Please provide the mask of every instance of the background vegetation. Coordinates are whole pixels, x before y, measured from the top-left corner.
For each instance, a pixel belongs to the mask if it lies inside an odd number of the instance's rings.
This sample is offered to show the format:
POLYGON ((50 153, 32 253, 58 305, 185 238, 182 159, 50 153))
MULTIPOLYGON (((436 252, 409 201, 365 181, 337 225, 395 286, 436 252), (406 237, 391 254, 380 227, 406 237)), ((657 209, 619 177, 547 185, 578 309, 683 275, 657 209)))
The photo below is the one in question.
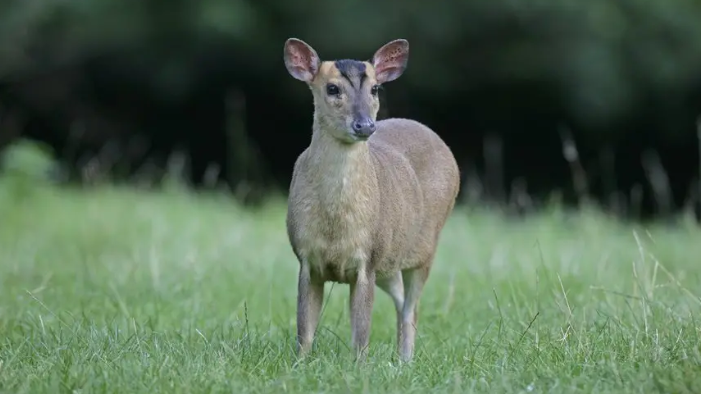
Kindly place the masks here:
POLYGON ((0 4, 0 80, 2 84, 3 121, 1 146, 22 135, 48 144, 64 161, 74 179, 102 170, 125 174, 162 169, 174 149, 186 153, 190 180, 199 185, 216 183, 216 178, 255 201, 272 186, 286 188, 292 162, 308 142, 311 117, 309 92, 286 74, 281 58, 282 44, 290 35, 309 41, 325 59, 344 57, 368 58, 381 44, 398 37, 408 38, 413 46, 409 70, 400 80, 387 86, 382 116, 410 116, 433 126, 449 143, 460 160, 470 198, 504 202, 513 192, 526 189, 532 197, 544 197, 559 189, 570 202, 586 191, 620 214, 667 213, 698 199, 698 142, 695 123, 701 109, 701 3, 692 0, 538 1, 483 0, 415 2, 351 0, 339 3, 215 0, 158 2, 14 0, 0 4), (563 144, 577 146, 579 163, 569 163, 563 155, 563 144), (587 182, 573 182, 572 168, 580 166, 587 182))
POLYGON ((696 122, 701 110, 701 2, 688 0, 594 0, 344 1, 140 0, 6 0, 0 4, 0 150, 4 154, 0 182, 0 393, 156 393, 273 392, 696 393, 701 392, 699 229, 699 138, 696 122), (299 364, 294 357, 297 264, 284 233, 285 204, 279 193, 288 186, 293 161, 309 142, 312 106, 308 90, 284 71, 281 45, 291 35, 311 43, 323 58, 367 58, 386 41, 403 36, 412 43, 409 70, 382 91, 382 116, 412 117, 428 124, 448 142, 459 160, 463 177, 461 201, 443 232, 435 265, 421 301, 416 362, 399 366, 394 356, 395 326, 392 302, 378 293, 367 366, 349 363, 348 286, 326 285, 327 299, 313 357, 299 364), (611 216, 671 218, 675 221, 623 222, 611 216))

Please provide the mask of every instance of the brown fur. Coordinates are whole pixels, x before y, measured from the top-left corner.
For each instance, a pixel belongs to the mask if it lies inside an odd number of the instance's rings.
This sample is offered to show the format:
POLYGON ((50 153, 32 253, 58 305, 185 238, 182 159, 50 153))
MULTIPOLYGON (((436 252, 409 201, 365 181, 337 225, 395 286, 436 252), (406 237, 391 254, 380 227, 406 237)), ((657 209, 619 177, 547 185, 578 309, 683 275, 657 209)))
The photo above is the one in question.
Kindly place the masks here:
POLYGON ((285 46, 285 63, 292 76, 308 83, 313 93, 315 109, 311 144, 295 162, 288 203, 287 230, 292 248, 300 263, 298 291, 298 350, 301 355, 310 350, 318 322, 325 282, 332 281, 350 284, 352 344, 358 356, 364 356, 368 344, 375 285, 392 296, 397 314, 398 349, 401 359, 407 361, 412 358, 416 330, 418 301, 432 264, 440 232, 452 210, 459 187, 459 171, 452 152, 436 133, 419 122, 406 119, 389 119, 376 122, 376 131, 366 140, 356 138, 349 126, 355 117, 367 115, 375 121, 380 101, 371 92, 372 86, 396 79, 405 70, 409 44, 404 39, 390 42, 375 53, 372 62, 365 62, 365 76, 353 75, 345 78, 334 62, 320 62, 314 50, 302 41, 290 38, 285 46), (340 87, 341 94, 337 96, 326 94, 329 82, 340 87))

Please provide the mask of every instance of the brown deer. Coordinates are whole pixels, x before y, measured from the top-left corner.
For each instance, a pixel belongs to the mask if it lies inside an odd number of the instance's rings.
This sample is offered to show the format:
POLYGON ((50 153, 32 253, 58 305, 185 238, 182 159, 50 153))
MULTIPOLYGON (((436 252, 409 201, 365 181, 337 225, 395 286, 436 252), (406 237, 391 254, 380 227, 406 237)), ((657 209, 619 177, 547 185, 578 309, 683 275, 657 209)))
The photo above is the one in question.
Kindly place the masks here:
POLYGON ((397 79, 406 69, 409 51, 409 41, 399 39, 388 43, 376 51, 371 61, 341 60, 322 62, 313 48, 299 39, 289 38, 284 45, 284 62, 289 73, 295 78, 307 83, 312 92, 314 104, 313 131, 310 145, 298 158, 294 167, 288 202, 287 230, 290 243, 299 263, 297 319, 297 352, 303 356, 311 349, 321 310, 326 281, 350 284, 351 342, 357 359, 365 359, 369 339, 375 285, 393 298, 397 315, 397 345, 401 361, 409 361, 413 356, 419 299, 433 262, 439 235, 454 206, 460 183, 458 166, 452 152, 437 134, 417 121, 397 118, 375 121, 379 108, 378 89, 383 84, 397 79))

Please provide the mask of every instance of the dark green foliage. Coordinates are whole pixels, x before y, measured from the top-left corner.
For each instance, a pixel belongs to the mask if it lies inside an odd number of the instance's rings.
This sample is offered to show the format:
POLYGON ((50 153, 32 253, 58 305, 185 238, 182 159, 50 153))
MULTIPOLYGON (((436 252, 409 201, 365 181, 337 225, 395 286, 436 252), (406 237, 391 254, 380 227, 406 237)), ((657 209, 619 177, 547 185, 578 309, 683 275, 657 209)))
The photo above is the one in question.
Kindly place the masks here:
MULTIPOLYGON (((244 179, 257 183, 270 174, 284 189, 294 159, 308 141, 311 107, 308 92, 287 75, 282 60, 282 46, 287 37, 297 37, 313 45, 323 59, 347 58, 368 59, 378 47, 392 39, 407 38, 411 44, 409 68, 400 81, 392 84, 383 103, 382 116, 409 116, 428 123, 446 138, 467 174, 473 162, 482 173, 484 138, 494 132, 504 140, 503 190, 521 176, 541 191, 569 187, 572 177, 563 161, 558 127, 571 127, 584 168, 592 178, 615 172, 619 178, 613 187, 627 193, 634 185, 647 183, 640 157, 648 147, 657 150, 668 173, 677 174, 671 181, 676 206, 684 200, 698 164, 694 121, 701 111, 701 2, 689 0, 532 0, 436 0, 423 2, 350 0, 341 2, 295 1, 190 0, 154 1, 99 0, 30 1, 8 0, 0 4, 0 97, 15 81, 36 79, 36 75, 74 67, 77 75, 90 79, 87 90, 100 100, 102 114, 109 112, 118 122, 139 124, 130 129, 178 140, 180 144, 196 146, 200 170, 214 160, 234 186, 244 179), (223 134, 223 109, 215 108, 232 92, 240 98, 242 119, 228 138, 235 146, 223 151, 223 137, 199 143, 195 133, 223 134), (616 158, 615 167, 602 169, 599 156, 608 148, 616 158), (159 120, 171 118, 156 125, 151 119, 131 119, 139 111, 159 120), (199 113, 212 124, 184 118, 183 114, 199 113)), ((601 179, 591 179, 593 193, 610 197, 601 179)), ((58 104, 45 105, 55 112, 53 119, 68 118, 58 104)))
MULTIPOLYGON (((683 90, 701 81, 701 3, 689 0, 654 1, 650 0, 532 1, 484 0, 462 1, 439 0, 409 4, 400 1, 372 2, 368 1, 320 2, 301 0, 292 2, 216 0, 158 2, 154 0, 133 1, 111 0, 24 1, 14 0, 0 4, 0 75, 7 77, 30 70, 77 61, 98 51, 120 48, 150 48, 151 55, 142 59, 147 67, 160 67, 164 78, 180 78, 178 85, 194 84, 198 66, 189 60, 209 44, 232 51, 220 55, 245 58, 240 67, 252 67, 245 73, 282 74, 281 49, 284 38, 294 36, 309 40, 324 58, 355 56, 367 59, 375 48, 392 38, 405 37, 412 43, 411 72, 405 76, 406 83, 428 92, 470 91, 486 84, 504 84, 532 81, 554 85, 563 92, 565 103, 575 115, 593 123, 602 122, 633 107, 646 91, 666 92, 683 90)), ((170 84, 163 80, 164 90, 170 84)))

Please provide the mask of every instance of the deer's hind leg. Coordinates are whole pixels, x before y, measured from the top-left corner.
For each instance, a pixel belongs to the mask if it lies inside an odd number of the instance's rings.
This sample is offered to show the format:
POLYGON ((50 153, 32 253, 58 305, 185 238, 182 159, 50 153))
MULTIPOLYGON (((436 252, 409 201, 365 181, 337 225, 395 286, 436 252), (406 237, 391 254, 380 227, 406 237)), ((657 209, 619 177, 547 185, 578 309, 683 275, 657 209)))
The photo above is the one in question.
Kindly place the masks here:
POLYGON ((404 288, 402 276, 402 273, 399 271, 388 277, 379 278, 376 282, 377 286, 389 295, 392 299, 396 310, 397 328, 397 349, 399 349, 401 345, 401 338, 402 316, 404 301, 404 288))
POLYGON ((406 270, 402 272, 404 288, 404 302, 401 315, 400 343, 399 348, 400 360, 407 362, 413 358, 415 340, 418 321, 418 310, 419 300, 430 270, 430 265, 412 269, 406 270))

